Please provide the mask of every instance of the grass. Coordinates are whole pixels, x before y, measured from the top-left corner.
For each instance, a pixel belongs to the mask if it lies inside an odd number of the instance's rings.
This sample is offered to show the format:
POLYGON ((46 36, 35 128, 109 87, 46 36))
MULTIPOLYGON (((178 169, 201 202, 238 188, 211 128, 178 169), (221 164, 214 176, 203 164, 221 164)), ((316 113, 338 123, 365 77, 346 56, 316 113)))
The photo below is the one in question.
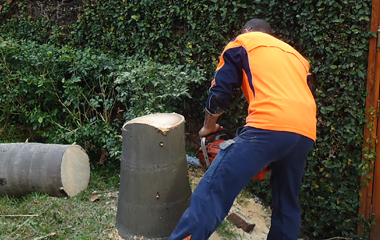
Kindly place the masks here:
POLYGON ((234 240, 241 239, 238 237, 240 237, 236 231, 236 226, 230 221, 225 219, 219 226, 216 231, 222 240, 234 240))
POLYGON ((0 239, 32 239, 36 240, 41 239, 111 239, 113 238, 117 207, 117 199, 105 193, 118 191, 119 175, 119 168, 116 166, 99 167, 92 170, 89 185, 87 189, 76 196, 71 198, 58 198, 39 193, 33 193, 21 198, 0 197, 0 239), (95 190, 99 195, 100 201, 91 202, 89 197, 95 190))
MULTIPOLYGON (((117 206, 117 198, 108 193, 118 192, 120 179, 119 174, 119 166, 111 164, 107 166, 102 166, 92 167, 91 171, 91 175, 88 188, 73 198, 67 197, 61 198, 51 197, 46 194, 38 193, 33 193, 21 198, 10 198, 6 196, 0 197, 0 240, 25 239, 39 240, 45 239, 116 239, 115 229, 117 206), (90 195, 95 192, 99 195, 100 200, 94 202, 90 201, 90 195)), ((230 221, 226 220, 218 227, 217 232, 222 239, 237 239, 236 228, 230 221)))

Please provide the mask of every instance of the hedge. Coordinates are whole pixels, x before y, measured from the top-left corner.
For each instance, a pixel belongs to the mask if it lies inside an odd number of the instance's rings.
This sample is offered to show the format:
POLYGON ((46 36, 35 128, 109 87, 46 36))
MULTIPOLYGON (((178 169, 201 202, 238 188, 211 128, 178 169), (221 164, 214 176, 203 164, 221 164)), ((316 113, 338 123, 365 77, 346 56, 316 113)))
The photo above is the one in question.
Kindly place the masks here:
MULTIPOLYGON (((265 19, 273 26, 275 36, 291 44, 311 62, 311 69, 316 75, 315 97, 318 108, 318 139, 308 159, 300 199, 302 211, 302 237, 319 239, 338 236, 358 238, 356 228, 358 223, 364 223, 367 238, 372 221, 363 219, 358 215, 360 180, 364 166, 361 160, 365 119, 366 74, 369 39, 375 34, 369 31, 371 1, 337 0, 292 0, 286 1, 274 0, 234 1, 216 0, 126 1, 75 0, 71 1, 32 1, 23 0, 7 1, 3 0, 0 15, 1 52, 3 56, 0 65, 2 96, 0 101, 3 114, 0 121, 9 130, 20 127, 30 131, 31 136, 48 141, 63 141, 52 136, 61 136, 66 130, 59 131, 43 119, 68 117, 57 109, 63 106, 57 103, 72 88, 89 84, 88 95, 94 102, 76 99, 76 104, 83 104, 92 109, 92 117, 99 117, 98 113, 106 108, 105 101, 112 99, 114 106, 124 107, 125 114, 137 115, 128 111, 128 103, 139 103, 129 92, 135 90, 136 95, 143 95, 141 86, 132 85, 124 95, 110 86, 118 81, 123 84, 129 81, 116 66, 131 69, 138 68, 134 84, 150 71, 151 65, 158 64, 152 78, 156 78, 160 71, 186 72, 189 76, 187 94, 181 96, 180 101, 171 106, 167 100, 163 106, 151 100, 148 111, 164 111, 166 106, 179 111, 185 115, 189 122, 201 122, 203 117, 203 107, 209 84, 222 49, 229 40, 237 35, 245 22, 253 17, 265 19), (31 64, 39 50, 42 57, 56 59, 48 66, 31 64), (128 55, 142 60, 149 56, 150 60, 137 66, 133 61, 123 64, 128 55), (118 99, 96 82, 103 77, 118 99), (81 58, 87 59, 89 66, 81 65, 82 71, 72 69, 81 58), (62 58, 64 51, 73 51, 70 62, 65 63, 62 58), (46 89, 54 79, 57 94, 48 93, 46 89), (23 47, 37 52, 21 57, 23 47), (14 94, 14 98, 4 97, 4 90, 14 94), (19 51, 20 58, 13 57, 12 53, 5 51, 19 51), (17 44, 14 50, 9 49, 9 44, 17 44), (187 66, 184 70, 173 66, 187 66), (57 71, 53 77, 46 74, 57 71), (82 77, 81 74, 88 74, 92 77, 82 77), (73 57, 77 51, 80 57, 73 57)), ((237 101, 231 102, 229 110, 221 117, 221 124, 232 130, 243 124, 246 112, 244 101, 240 92, 236 90, 237 101)), ((115 114, 106 128, 117 137, 118 131, 115 114)), ((256 192, 268 192, 268 184, 254 183, 256 192)), ((82 118, 90 132, 104 127, 92 128, 94 124, 90 118, 82 118)), ((108 145, 103 142, 97 145, 98 152, 118 144, 116 140, 108 145)), ((198 124, 188 125, 187 131, 191 133, 197 131, 198 124)), ((72 135, 71 141, 87 138, 85 134, 72 135)), ((79 118, 66 119, 64 123, 74 126, 79 118)), ((67 98, 63 104, 69 108, 74 102, 67 98)))

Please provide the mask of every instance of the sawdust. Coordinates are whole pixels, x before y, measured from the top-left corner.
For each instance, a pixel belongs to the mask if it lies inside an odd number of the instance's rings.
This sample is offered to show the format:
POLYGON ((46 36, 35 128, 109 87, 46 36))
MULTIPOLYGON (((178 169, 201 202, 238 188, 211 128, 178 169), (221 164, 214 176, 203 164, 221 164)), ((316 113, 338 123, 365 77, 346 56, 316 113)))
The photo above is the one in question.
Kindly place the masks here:
MULTIPOLYGON (((237 240, 266 240, 269 231, 270 225, 270 208, 265 206, 260 200, 259 198, 255 197, 249 198, 239 195, 235 200, 233 205, 229 213, 236 213, 240 216, 248 223, 256 225, 251 233, 245 233, 242 229, 238 228, 233 229, 237 240)), ((205 170, 196 166, 189 164, 189 178, 191 185, 193 191, 203 176, 205 170)), ((227 239, 215 233, 209 238, 212 240, 227 239)))

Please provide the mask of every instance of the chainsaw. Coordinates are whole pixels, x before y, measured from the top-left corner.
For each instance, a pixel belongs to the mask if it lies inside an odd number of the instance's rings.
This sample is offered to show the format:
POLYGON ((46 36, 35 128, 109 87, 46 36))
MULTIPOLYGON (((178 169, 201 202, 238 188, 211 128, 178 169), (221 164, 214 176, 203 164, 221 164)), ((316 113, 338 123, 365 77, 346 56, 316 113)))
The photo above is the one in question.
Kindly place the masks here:
MULTIPOLYGON (((199 149, 199 164, 202 168, 206 169, 210 168, 209 167, 220 150, 220 148, 219 144, 220 144, 234 137, 232 133, 225 129, 222 130, 216 133, 211 134, 205 137, 202 137, 201 142, 201 146, 199 149)), ((270 167, 267 165, 257 174, 253 177, 253 180, 263 180, 265 176, 265 173, 269 171, 270 167)))

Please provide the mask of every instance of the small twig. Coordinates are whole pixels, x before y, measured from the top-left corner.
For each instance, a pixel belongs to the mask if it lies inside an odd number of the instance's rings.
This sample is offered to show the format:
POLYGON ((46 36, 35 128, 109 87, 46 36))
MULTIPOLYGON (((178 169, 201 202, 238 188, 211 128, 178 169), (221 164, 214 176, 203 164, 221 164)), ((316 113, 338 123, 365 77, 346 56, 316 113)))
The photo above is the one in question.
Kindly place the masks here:
POLYGON ((7 66, 6 58, 5 57, 3 53, 4 52, 1 52, 3 59, 3 60, 5 67, 10 75, 12 76, 10 77, 14 77, 12 75, 12 73, 8 67, 7 66))
POLYGON ((40 215, 0 215, 0 217, 37 217, 40 215))
POLYGON ((50 233, 46 235, 39 237, 31 239, 33 240, 38 240, 46 238, 50 236, 52 236, 56 235, 56 232, 52 232, 54 233, 50 233))
POLYGON ((19 230, 22 226, 26 224, 30 219, 27 219, 25 222, 18 226, 16 230, 11 233, 11 235, 12 235, 19 230))
MULTIPOLYGON (((99 113, 96 109, 89 101, 85 95, 85 94, 82 93, 82 95, 88 104, 90 105, 97 115, 99 115, 102 120, 102 121, 106 123, 106 121, 103 116, 103 115, 99 113)), ((86 114, 83 115, 88 119, 86 114)))

